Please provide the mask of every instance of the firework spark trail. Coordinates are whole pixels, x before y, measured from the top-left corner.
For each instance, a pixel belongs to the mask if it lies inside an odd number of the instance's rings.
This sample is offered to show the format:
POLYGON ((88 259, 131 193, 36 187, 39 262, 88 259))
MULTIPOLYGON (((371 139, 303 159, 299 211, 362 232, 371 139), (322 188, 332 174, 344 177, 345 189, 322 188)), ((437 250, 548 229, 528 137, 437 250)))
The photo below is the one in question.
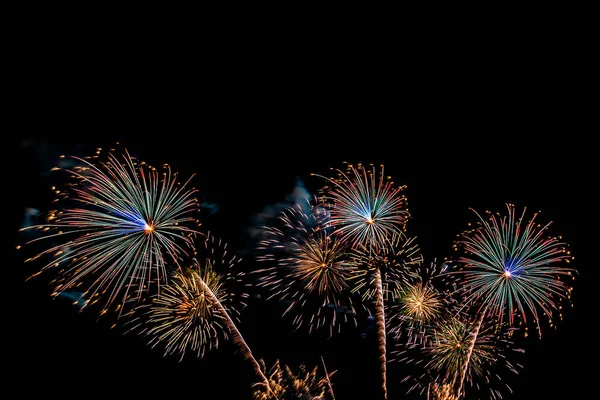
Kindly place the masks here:
POLYGON ((383 243, 376 247, 361 245, 353 249, 352 254, 353 260, 356 265, 356 272, 351 278, 355 284, 352 291, 363 291, 363 300, 374 300, 376 326, 379 346, 384 396, 387 397, 386 368, 387 359, 386 320, 385 314, 387 309, 386 300, 407 285, 409 281, 415 277, 416 269, 422 264, 422 257, 419 252, 419 248, 415 243, 415 238, 407 238, 404 234, 392 233, 390 237, 386 237, 383 243))
MULTIPOLYGON (((333 178, 315 174, 312 175, 326 179, 330 186, 323 187, 321 201, 330 208, 330 223, 333 228, 333 234, 348 242, 363 255, 357 258, 369 259, 363 270, 363 277, 371 275, 372 279, 364 296, 369 297, 375 296, 375 314, 378 331, 382 377, 383 398, 387 398, 386 371, 386 335, 383 279, 380 265, 373 266, 370 261, 379 249, 389 247, 390 238, 404 237, 405 225, 410 216, 406 206, 406 199, 402 192, 407 186, 396 186, 389 176, 385 176, 383 164, 379 173, 373 164, 369 170, 363 164, 346 164, 346 172, 336 169, 337 177, 333 178)), ((390 281, 396 285, 401 276, 390 276, 390 281)), ((360 289, 365 286, 366 280, 359 282, 360 289)), ((390 268, 390 272, 394 272, 394 268, 390 268)), ((386 281, 386 294, 388 289, 386 281)), ((385 258, 383 264, 387 264, 385 258)))
POLYGON ((218 308, 211 297, 206 295, 204 286, 208 286, 222 304, 228 297, 223 285, 224 281, 219 275, 215 273, 210 265, 201 269, 194 259, 194 268, 175 272, 170 282, 159 296, 155 296, 149 306, 142 305, 138 307, 138 312, 148 307, 147 312, 129 322, 128 325, 135 324, 131 331, 137 330, 141 333, 151 338, 149 343, 153 348, 161 343, 165 342, 165 355, 179 352, 182 360, 187 349, 195 351, 198 357, 203 357, 206 349, 218 348, 220 334, 226 338, 226 332, 223 313, 215 312, 218 308), (147 316, 148 320, 143 319, 147 316))
MULTIPOLYGON (((330 223, 334 230, 332 234, 338 236, 343 240, 351 243, 354 249, 358 249, 365 254, 367 258, 371 258, 372 252, 387 246, 390 237, 404 235, 404 230, 410 214, 406 208, 406 198, 402 192, 407 186, 395 186, 389 176, 385 176, 383 164, 378 175, 375 165, 370 164, 370 171, 362 164, 353 165, 347 163, 345 172, 337 169, 337 177, 332 178, 321 175, 313 174, 326 180, 332 186, 327 186, 322 189, 321 201, 330 208, 330 223)), ((374 279, 366 296, 376 295, 376 309, 375 314, 378 327, 378 339, 380 350, 383 396, 387 399, 386 370, 386 344, 384 290, 382 280, 382 271, 376 267, 374 272, 370 271, 374 279)))
POLYGON ((456 391, 457 397, 461 397, 464 393, 463 390, 464 382, 473 352, 475 346, 477 341, 478 335, 482 325, 485 314, 485 312, 482 312, 479 318, 478 318, 474 332, 473 332, 471 341, 469 345, 469 349, 463 366, 460 371, 458 388, 456 391))
POLYGON ((102 314, 122 295, 118 308, 125 304, 133 291, 135 299, 140 300, 152 287, 159 291, 162 284, 167 282, 166 264, 194 251, 192 236, 199 232, 186 225, 199 223, 194 213, 199 211, 198 203, 194 196, 197 190, 188 188, 191 177, 182 185, 166 163, 162 174, 156 169, 136 160, 125 150, 122 164, 112 152, 108 156, 108 161, 95 165, 86 159, 71 157, 82 164, 66 171, 75 182, 67 186, 67 190, 55 190, 57 202, 70 201, 75 205, 50 212, 46 224, 24 227, 21 231, 36 229, 43 232, 43 236, 30 240, 26 244, 51 240, 63 240, 60 244, 54 245, 25 261, 32 261, 47 256, 52 257, 51 261, 43 265, 35 276, 45 270, 59 267, 54 296, 79 285, 91 278, 91 283, 82 296, 88 296, 82 307, 95 302, 99 296, 109 291, 102 314))
POLYGON ((378 176, 375 166, 371 165, 370 172, 361 164, 354 165, 348 164, 347 171, 336 170, 339 175, 335 178, 327 177, 316 174, 311 174, 325 179, 333 186, 324 187, 322 201, 331 203, 330 223, 335 227, 334 233, 344 239, 350 241, 355 245, 369 245, 375 247, 379 246, 392 232, 401 233, 409 217, 409 213, 406 209, 406 199, 402 192, 407 186, 395 186, 389 177, 385 177, 383 164, 378 176))
POLYGON ((324 370, 328 388, 333 400, 335 400, 335 397, 331 383, 329 374, 328 374, 324 359, 321 355, 321 359, 323 366, 324 370))
POLYGON ((394 233, 388 237, 376 248, 369 246, 358 246, 351 251, 352 260, 355 265, 354 272, 351 278, 354 283, 352 292, 362 292, 363 301, 377 299, 374 272, 379 269, 384 289, 384 295, 386 299, 394 292, 404 287, 415 278, 418 269, 422 263, 423 259, 415 237, 408 237, 403 234, 394 233))
POLYGON ((382 382, 383 397, 387 400, 387 385, 386 378, 387 374, 386 345, 386 337, 384 303, 382 282, 380 269, 375 271, 376 291, 377 295, 376 308, 376 324, 378 328, 378 339, 380 355, 380 362, 382 382))
POLYGON ((238 345, 245 359, 251 362, 254 370, 257 374, 265 383, 266 387, 269 392, 272 392, 269 381, 262 371, 261 367, 233 321, 228 313, 212 290, 200 279, 200 283, 205 291, 211 298, 213 302, 218 308, 221 314, 225 319, 226 325, 232 334, 234 343, 238 345))
POLYGON ((197 258, 193 258, 191 267, 175 271, 171 280, 160 296, 154 296, 150 304, 138 306, 138 315, 128 323, 132 326, 129 331, 135 331, 146 336, 150 337, 149 344, 154 347, 161 343, 165 345, 165 356, 177 352, 181 354, 180 362, 188 350, 195 351, 199 358, 203 357, 206 349, 218 348, 219 337, 227 338, 231 337, 245 359, 250 362, 255 372, 266 384, 266 391, 271 390, 268 382, 250 348, 241 334, 234 321, 238 319, 240 307, 245 307, 244 299, 248 297, 247 293, 232 292, 232 285, 246 285, 243 280, 244 272, 234 270, 242 260, 229 251, 226 242, 217 238, 209 232, 204 241, 204 246, 198 248, 197 258))
POLYGON ((463 383, 467 376, 468 369, 474 375, 480 376, 486 373, 485 366, 493 364, 496 360, 493 354, 495 343, 489 328, 480 334, 483 319, 481 317, 474 325, 464 317, 459 318, 455 317, 446 322, 442 322, 435 330, 434 340, 429 343, 426 349, 431 358, 425 367, 443 374, 441 381, 436 380, 443 390, 457 397, 461 396, 463 383))

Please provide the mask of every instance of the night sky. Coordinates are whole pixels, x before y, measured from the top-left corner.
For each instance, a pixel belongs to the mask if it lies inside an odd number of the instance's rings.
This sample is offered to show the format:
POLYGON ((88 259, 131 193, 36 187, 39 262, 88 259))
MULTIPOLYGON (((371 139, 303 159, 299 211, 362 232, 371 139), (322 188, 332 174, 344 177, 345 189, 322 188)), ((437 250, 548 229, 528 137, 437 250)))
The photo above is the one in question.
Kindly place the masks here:
MULTIPOLYGON (((4 150, 15 157, 7 167, 17 183, 9 192, 18 205, 11 212, 15 245, 22 243, 16 229, 24 224, 26 208, 48 209, 53 178, 50 172, 59 155, 89 155, 97 147, 107 148, 117 141, 137 157, 156 167, 166 162, 185 179, 195 173, 192 183, 203 203, 203 228, 226 240, 243 258, 252 254, 250 232, 256 225, 256 216, 269 207, 285 200, 300 179, 311 193, 323 183, 310 173, 328 174, 330 168, 342 168, 342 162, 383 164, 388 175, 407 187, 405 192, 412 217, 406 229, 416 236, 426 261, 452 256, 452 241, 475 217, 469 208, 504 212, 506 202, 533 211, 541 210, 540 221, 554 221, 550 231, 570 243, 580 275, 575 283, 573 302, 555 331, 547 330, 542 340, 531 337, 519 344, 526 350, 521 374, 506 378, 515 393, 504 392, 507 400, 581 398, 592 385, 586 363, 590 356, 591 305, 585 300, 591 295, 591 265, 582 259, 584 175, 589 168, 589 143, 581 139, 580 109, 574 107, 566 89, 550 90, 540 80, 525 89, 507 77, 479 86, 474 79, 468 87, 439 78, 406 96, 398 92, 377 98, 340 85, 312 93, 305 77, 292 84, 265 88, 246 76, 210 84, 210 91, 177 96, 185 82, 177 79, 156 91, 137 78, 134 83, 118 86, 107 76, 97 76, 80 88, 75 77, 66 86, 43 75, 33 82, 18 100, 32 112, 23 112, 16 145, 4 150), (457 91, 469 92, 456 99, 457 91)), ((189 354, 181 363, 177 356, 163 357, 161 349, 150 349, 141 337, 124 333, 121 327, 110 328, 114 321, 96 318, 94 312, 80 312, 67 299, 51 299, 46 275, 24 282, 33 270, 22 262, 23 255, 14 251, 8 268, 16 296, 7 307, 16 315, 4 324, 13 338, 4 343, 11 355, 9 387, 14 381, 20 397, 41 393, 67 398, 88 396, 145 398, 159 395, 207 399, 249 399, 253 372, 231 343, 226 342, 200 360, 189 354)), ((242 314, 239 329, 257 358, 281 361, 293 367, 303 363, 311 367, 319 364, 323 355, 328 369, 337 371, 332 380, 337 399, 375 398, 379 386, 376 339, 365 324, 329 339, 294 329, 290 319, 281 317, 281 304, 254 297, 242 314)), ((387 366, 389 399, 421 398, 405 396, 404 369, 399 363, 387 366)), ((251 257, 245 265, 254 266, 251 257)))

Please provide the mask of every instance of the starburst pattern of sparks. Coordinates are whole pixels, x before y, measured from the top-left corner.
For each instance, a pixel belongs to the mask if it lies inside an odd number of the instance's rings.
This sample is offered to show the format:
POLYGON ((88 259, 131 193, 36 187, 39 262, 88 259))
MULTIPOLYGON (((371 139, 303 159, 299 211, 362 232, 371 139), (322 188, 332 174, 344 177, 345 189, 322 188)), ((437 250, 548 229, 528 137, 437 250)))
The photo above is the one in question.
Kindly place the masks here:
POLYGON ((394 300, 389 307, 389 311, 390 317, 388 322, 389 330, 394 333, 397 340, 401 338, 409 343, 415 343, 422 342, 425 338, 427 328, 444 317, 446 309, 446 300, 443 293, 441 292, 428 282, 417 281, 408 283, 395 290, 393 296, 394 300))
POLYGON ((324 178, 329 184, 323 188, 323 195, 321 199, 331 207, 330 222, 334 229, 334 234, 358 246, 365 246, 376 247, 381 244, 393 233, 402 233, 410 214, 407 209, 406 198, 403 193, 405 186, 396 186, 389 176, 384 176, 384 167, 378 172, 374 165, 368 168, 361 164, 353 165, 348 163, 346 171, 336 170, 337 175, 333 177, 327 177, 316 174, 312 175, 324 178))
POLYGON ((443 286, 448 282, 440 279, 445 269, 445 263, 440 270, 435 260, 428 265, 422 262, 407 277, 405 283, 395 286, 392 293, 391 301, 388 306, 389 311, 388 328, 396 340, 401 341, 401 345, 422 343, 427 339, 428 331, 434 325, 450 315, 451 299, 448 295, 449 289, 443 286))
MULTIPOLYGON (((239 330, 234 320, 238 321, 239 309, 234 306, 233 298, 237 296, 243 299, 247 297, 246 293, 233 293, 226 288, 234 283, 243 283, 244 272, 235 273, 231 270, 242 260, 227 250, 227 244, 209 233, 205 242, 203 262, 193 258, 191 267, 175 272, 172 284, 165 289, 165 293, 155 297, 150 305, 138 307, 142 316, 133 318, 131 331, 136 331, 140 334, 149 337, 149 344, 153 347, 162 343, 165 348, 165 355, 179 353, 181 358, 190 350, 202 358, 207 350, 218 347, 219 338, 227 339, 231 338, 238 347, 243 356, 250 364, 263 383, 266 391, 271 392, 270 384, 263 372, 260 365, 239 330), (227 269, 221 273, 215 269, 227 269)), ((239 304, 246 305, 241 300, 239 304)))
POLYGON ((332 335, 336 326, 340 329, 341 324, 351 321, 355 323, 353 306, 348 281, 355 271, 346 243, 339 240, 329 233, 326 210, 313 204, 309 205, 307 211, 301 205, 297 204, 282 211, 278 219, 278 224, 265 227, 262 239, 257 249, 260 253, 256 260, 270 265, 254 272, 259 275, 258 286, 268 289, 270 293, 267 299, 276 298, 289 304, 283 315, 294 311, 298 311, 294 318, 294 323, 297 328, 307 324, 309 332, 324 327, 329 327, 329 335, 332 335))
POLYGON ((178 354, 182 357, 189 351, 194 353, 199 357, 203 357, 206 350, 218 347, 220 337, 227 338, 229 331, 225 317, 217 303, 225 303, 227 295, 223 287, 224 280, 215 272, 210 264, 202 267, 195 261, 194 266, 186 270, 175 272, 169 285, 165 287, 161 295, 156 297, 148 311, 150 316, 147 322, 147 327, 142 332, 150 338, 149 343, 153 347, 164 343, 165 355, 178 354))
POLYGON ((461 233, 455 247, 464 254, 456 260, 459 268, 456 272, 465 296, 465 304, 479 303, 482 311, 500 320, 507 319, 512 326, 515 316, 521 316, 526 323, 528 314, 532 315, 540 332, 540 311, 550 317, 561 308, 559 301, 569 298, 572 290, 567 281, 573 278, 574 270, 563 265, 573 260, 567 245, 561 241, 561 237, 548 237, 545 233, 551 223, 541 226, 536 220, 538 213, 534 214, 528 222, 524 222, 526 208, 520 216, 516 213, 514 205, 507 204, 508 214, 504 215, 489 213, 488 220, 476 213, 479 219, 473 228, 461 233))
POLYGON ((71 157, 78 165, 65 170, 69 175, 69 183, 65 189, 55 189, 57 208, 48 214, 46 223, 24 227, 22 231, 42 232, 40 236, 28 241, 27 245, 49 245, 27 262, 49 257, 35 275, 50 269, 57 271, 57 277, 53 281, 55 297, 64 292, 84 289, 81 299, 77 301, 83 308, 105 297, 103 315, 114 302, 119 310, 126 302, 142 299, 145 294, 160 290, 160 286, 168 281, 167 266, 194 252, 193 239, 197 232, 199 206, 195 196, 196 190, 189 187, 190 179, 182 184, 166 163, 161 171, 135 159, 125 150, 121 158, 111 152, 105 161, 99 161, 100 148, 95 156, 86 158, 71 157))
POLYGON ((227 244, 209 233, 205 239, 202 253, 203 259, 194 258, 190 267, 177 270, 173 273, 171 281, 159 295, 154 296, 149 304, 138 307, 136 314, 141 315, 130 322, 131 330, 148 337, 151 347, 162 345, 166 355, 179 354, 181 360, 188 351, 202 358, 206 351, 219 346, 219 340, 227 340, 235 329, 230 319, 238 321, 240 309, 246 304, 242 301, 247 297, 246 293, 233 293, 230 289, 234 282, 241 284, 240 274, 232 272, 241 259, 228 252, 227 244))

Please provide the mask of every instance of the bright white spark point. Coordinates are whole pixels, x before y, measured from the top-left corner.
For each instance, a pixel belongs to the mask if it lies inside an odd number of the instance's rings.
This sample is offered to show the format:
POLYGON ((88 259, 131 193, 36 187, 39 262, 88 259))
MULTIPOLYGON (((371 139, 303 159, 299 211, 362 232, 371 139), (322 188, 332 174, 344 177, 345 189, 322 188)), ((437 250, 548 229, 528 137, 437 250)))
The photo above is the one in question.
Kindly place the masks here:
POLYGON ((507 270, 506 270, 503 275, 507 278, 510 278, 511 276, 511 272, 507 270))

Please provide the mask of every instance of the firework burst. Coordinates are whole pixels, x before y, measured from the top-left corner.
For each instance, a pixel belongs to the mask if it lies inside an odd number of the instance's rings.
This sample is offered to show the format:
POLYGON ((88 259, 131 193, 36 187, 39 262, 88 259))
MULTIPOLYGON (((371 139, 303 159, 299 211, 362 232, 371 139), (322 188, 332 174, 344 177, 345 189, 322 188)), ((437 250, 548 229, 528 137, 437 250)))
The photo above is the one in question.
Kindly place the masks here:
POLYGON ((464 255, 457 259, 459 270, 452 273, 456 273, 465 297, 465 305, 478 305, 483 312, 500 320, 507 319, 512 326, 516 315, 521 316, 526 323, 528 314, 532 315, 540 334, 540 312, 551 318, 560 307, 559 302, 570 297, 572 289, 566 281, 573 277, 574 270, 563 266, 573 259, 565 243, 560 242, 561 237, 548 237, 545 233, 551 223, 542 226, 536 222, 537 212, 528 222, 524 222, 526 208, 519 216, 515 211, 514 205, 507 204, 508 214, 504 216, 490 213, 488 220, 476 213, 480 220, 473 228, 462 233, 456 244, 456 250, 462 250, 464 255))
POLYGON ((443 293, 434 287, 428 282, 415 282, 406 284, 394 292, 394 302, 389 306, 389 310, 390 317, 388 323, 388 330, 393 333, 396 340, 403 338, 410 344, 423 343, 426 339, 427 331, 430 326, 442 319, 446 311, 446 305, 447 301, 443 293))
POLYGON ((274 364, 267 372, 264 360, 259 361, 264 372, 268 377, 272 391, 267 391, 264 382, 259 382, 254 385, 253 400, 273 400, 278 399, 283 400, 288 399, 335 400, 330 378, 335 374, 335 371, 329 373, 325 370, 325 376, 319 375, 318 366, 310 370, 303 364, 300 365, 296 373, 287 365, 282 366, 279 360, 276 360, 274 364))
POLYGON ((506 380, 506 371, 516 375, 522 367, 521 364, 510 361, 507 356, 521 354, 525 351, 515 347, 511 339, 515 328, 501 326, 479 318, 473 321, 465 314, 460 313, 437 321, 427 327, 427 334, 421 343, 400 343, 396 355, 398 361, 411 366, 414 375, 404 377, 404 382, 411 382, 408 392, 416 391, 429 399, 442 400, 455 400, 464 397, 467 388, 482 395, 486 393, 491 399, 501 399, 504 391, 513 392, 506 380))
POLYGON ((502 381, 501 374, 497 374, 499 367, 516 374, 521 365, 511 363, 504 354, 508 351, 523 353, 522 349, 514 348, 510 339, 514 330, 503 330, 497 325, 484 322, 482 317, 473 322, 461 316, 457 316, 437 325, 434 330, 432 339, 424 350, 429 359, 425 368, 435 375, 434 386, 451 393, 448 398, 464 396, 466 383, 478 389, 487 388, 492 399, 502 398, 501 390, 497 387, 502 387, 512 391, 507 384, 500 386, 502 381))
POLYGON ((241 259, 229 254, 226 243, 209 234, 204 242, 204 259, 200 261, 194 257, 191 267, 177 270, 173 274, 170 282, 159 295, 154 296, 149 304, 139 306, 133 315, 142 315, 133 319, 131 331, 135 331, 149 338, 149 344, 153 347, 164 345, 166 355, 179 354, 181 358, 188 352, 195 353, 197 357, 203 357, 206 351, 219 346, 219 339, 228 339, 235 329, 230 319, 238 321, 240 309, 246 304, 242 301, 248 296, 244 293, 235 293, 231 290, 233 282, 243 285, 240 275, 232 272, 241 259))
POLYGON ((331 207, 330 222, 335 229, 334 234, 358 246, 376 247, 382 243, 393 233, 402 233, 409 216, 405 197, 402 192, 407 187, 403 186, 396 186, 389 176, 385 176, 383 164, 379 173, 373 164, 368 168, 361 164, 353 165, 348 163, 346 171, 336 170, 338 176, 328 177, 312 174, 326 179, 330 184, 323 188, 323 194, 322 201, 331 207))
POLYGON ((257 258, 259 262, 272 264, 272 266, 255 271, 259 276, 258 286, 270 290, 268 299, 276 298, 289 304, 284 314, 297 310, 294 321, 297 328, 307 324, 309 332, 325 326, 329 328, 329 335, 332 335, 335 327, 349 321, 355 322, 354 316, 355 312, 350 295, 349 279, 355 270, 346 244, 330 234, 326 210, 309 202, 307 207, 297 204, 281 212, 276 225, 265 227, 262 238, 257 249, 260 253, 257 258))
POLYGON ((444 309, 444 303, 442 294, 430 285, 421 283, 413 284, 409 283, 399 289, 396 293, 398 300, 399 313, 405 317, 409 323, 418 326, 424 326, 430 324, 438 319, 444 309))
POLYGON ((165 348, 165 355, 179 353, 181 358, 189 351, 195 353, 197 357, 203 357, 206 350, 218 347, 219 338, 227 339, 231 338, 237 346, 244 358, 250 362, 254 370, 264 383, 265 390, 270 391, 270 385, 259 364, 237 327, 234 320, 238 320, 240 305, 245 306, 243 299, 248 297, 246 293, 234 293, 228 289, 233 285, 245 287, 243 272, 233 271, 241 260, 227 250, 227 244, 209 233, 204 243, 204 261, 199 261, 193 257, 191 267, 175 272, 172 282, 160 296, 155 296, 150 304, 138 307, 140 317, 132 318, 130 331, 135 331, 149 338, 149 344, 153 347, 162 344, 165 348))
POLYGON ((449 281, 440 279, 445 269, 445 263, 440 270, 435 260, 428 265, 422 262, 407 276, 405 284, 395 286, 392 293, 391 300, 388 305, 388 328, 398 342, 402 338, 402 345, 413 345, 425 342, 430 328, 450 315, 452 300, 448 294, 450 290, 443 285, 449 281))
POLYGON ((54 282, 54 296, 69 291, 84 289, 80 303, 84 307, 106 297, 102 315, 115 302, 119 310, 127 301, 138 300, 153 290, 159 291, 161 285, 167 282, 167 266, 194 252, 193 240, 198 224, 197 215, 199 208, 195 195, 196 190, 188 187, 190 180, 182 184, 175 173, 165 164, 162 171, 136 160, 125 150, 121 158, 110 152, 105 162, 98 161, 100 149, 96 156, 85 159, 71 157, 78 165, 66 170, 71 181, 64 190, 55 189, 58 208, 48 213, 47 223, 26 227, 21 230, 42 232, 42 236, 28 241, 27 246, 50 244, 46 249, 26 261, 49 258, 34 276, 45 270, 53 269, 59 272, 54 282))
POLYGON ((480 323, 472 324, 460 318, 451 318, 435 328, 432 340, 426 350, 429 354, 431 359, 427 366, 438 373, 443 381, 456 380, 461 374, 466 357, 471 357, 467 376, 468 380, 474 375, 478 376, 482 375, 486 365, 490 365, 493 361, 494 337, 489 330, 481 329, 480 323), (473 342, 474 332, 478 332, 475 342, 473 342))
POLYGON ((175 272, 169 285, 165 287, 161 295, 155 298, 149 310, 150 316, 148 323, 150 327, 143 332, 151 338, 149 342, 152 347, 165 343, 165 355, 179 353, 182 359, 187 350, 193 352, 199 357, 204 357, 205 350, 218 347, 220 336, 227 338, 228 331, 226 317, 217 303, 226 303, 226 295, 223 286, 224 279, 215 272, 210 264, 202 268, 195 260, 193 267, 189 269, 175 272))

